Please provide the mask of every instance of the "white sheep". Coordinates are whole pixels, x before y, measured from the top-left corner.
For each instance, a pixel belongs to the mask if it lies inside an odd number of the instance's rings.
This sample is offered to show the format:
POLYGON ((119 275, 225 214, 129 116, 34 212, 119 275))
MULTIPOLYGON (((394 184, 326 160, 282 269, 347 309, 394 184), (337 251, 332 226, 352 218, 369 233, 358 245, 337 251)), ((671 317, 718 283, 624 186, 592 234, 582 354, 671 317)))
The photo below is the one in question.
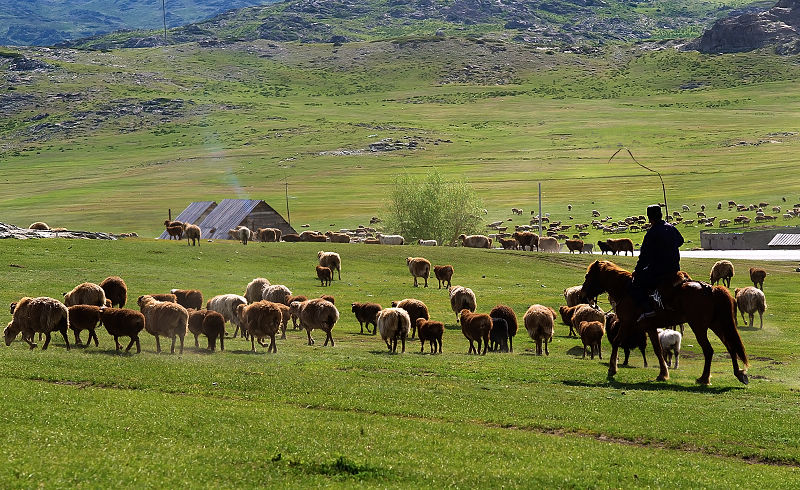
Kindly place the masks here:
POLYGON ((246 298, 248 305, 263 299, 263 291, 265 287, 271 285, 268 279, 262 278, 255 278, 247 285, 246 290, 244 297, 246 298))
POLYGON ((760 321, 760 328, 763 328, 763 314, 766 308, 765 296, 762 290, 752 286, 742 288, 737 288, 734 290, 735 294, 735 303, 740 312, 744 324, 748 325, 744 315, 748 312, 750 321, 749 325, 753 327, 754 315, 756 311, 759 313, 760 321))
POLYGON ((564 290, 563 294, 566 302, 566 306, 571 307, 585 302, 582 296, 582 288, 581 284, 576 286, 570 287, 564 290))
POLYGON ((234 294, 225 294, 215 296, 206 302, 206 309, 218 312, 223 315, 224 320, 233 324, 236 328, 233 336, 236 337, 241 327, 244 336, 243 324, 237 312, 238 306, 242 304, 247 305, 248 301, 245 297, 234 294))
POLYGON ((376 237, 377 237, 381 245, 402 245, 405 243, 405 239, 400 235, 385 235, 380 233, 376 233, 376 237))
POLYGON ((682 337, 681 333, 675 330, 663 329, 659 328, 657 330, 659 341, 663 354, 668 366, 671 362, 673 354, 674 352, 675 360, 674 368, 678 369, 678 360, 681 348, 681 343, 682 337))
POLYGON ((286 305, 290 305, 288 299, 292 296, 292 292, 284 285, 269 285, 264 288, 262 296, 262 299, 269 301, 286 305))
POLYGON ((381 310, 377 316, 377 328, 386 344, 390 352, 396 352, 398 338, 402 344, 402 352, 405 352, 405 341, 409 334, 411 324, 409 315, 404 309, 394 307, 381 310))
POLYGON ((427 240, 419 239, 418 241, 418 245, 423 246, 438 246, 438 244, 437 240, 427 240))
POLYGON ((456 316, 457 322, 458 320, 460 311, 463 309, 467 309, 473 313, 476 309, 476 298, 474 292, 469 288, 457 285, 449 287, 448 289, 450 297, 451 307, 456 316))
POLYGON ((105 306, 106 297, 103 289, 97 284, 87 282, 78 285, 70 291, 63 294, 64 298, 64 303, 67 307, 81 304, 99 306, 105 306))
POLYGON ((319 265, 323 267, 327 267, 331 269, 331 271, 335 270, 337 271, 339 280, 341 280, 341 259, 338 253, 333 252, 329 252, 319 251, 318 254, 319 265))

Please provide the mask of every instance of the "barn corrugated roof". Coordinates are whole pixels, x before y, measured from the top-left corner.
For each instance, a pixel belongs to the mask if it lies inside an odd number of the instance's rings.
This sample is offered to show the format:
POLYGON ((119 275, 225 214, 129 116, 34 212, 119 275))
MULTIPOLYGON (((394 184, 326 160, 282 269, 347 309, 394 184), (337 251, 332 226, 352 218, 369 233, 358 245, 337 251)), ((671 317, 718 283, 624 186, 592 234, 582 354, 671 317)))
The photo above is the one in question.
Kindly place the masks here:
POLYGON ((800 247, 800 234, 788 234, 778 233, 768 244, 769 247, 800 247))
POLYGON ((223 199, 217 206, 199 225, 201 229, 201 236, 205 239, 224 239, 228 238, 228 231, 241 224, 262 200, 236 199, 223 199), (215 230, 212 234, 211 230, 215 230))
MULTIPOLYGON (((173 221, 178 221, 195 224, 199 219, 208 209, 210 206, 218 204, 214 201, 201 201, 197 202, 193 202, 182 211, 173 221)), ((168 239, 169 236, 166 230, 157 238, 162 239, 168 239)))

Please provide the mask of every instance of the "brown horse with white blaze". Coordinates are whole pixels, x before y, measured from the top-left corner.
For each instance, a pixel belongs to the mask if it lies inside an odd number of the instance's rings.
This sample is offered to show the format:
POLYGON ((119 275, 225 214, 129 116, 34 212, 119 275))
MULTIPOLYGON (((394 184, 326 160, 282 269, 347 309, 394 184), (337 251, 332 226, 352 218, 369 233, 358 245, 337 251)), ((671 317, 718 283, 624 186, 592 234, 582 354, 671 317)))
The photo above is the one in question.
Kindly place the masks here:
POLYGON ((697 383, 706 385, 710 384, 710 371, 713 349, 708 339, 708 329, 712 330, 720 339, 731 356, 735 376, 744 384, 748 383, 746 368, 749 364, 742 341, 735 324, 734 300, 724 287, 710 285, 689 279, 685 272, 677 272, 673 283, 659 289, 670 310, 660 312, 654 317, 637 322, 641 310, 630 295, 632 274, 609 261, 595 261, 588 267, 582 289, 587 296, 595 296, 604 292, 616 303, 620 327, 616 338, 611 339, 612 349, 608 374, 610 378, 616 374, 618 349, 620 342, 636 329, 643 329, 648 333, 660 366, 659 380, 668 380, 669 374, 658 339, 657 328, 665 328, 677 321, 688 322, 703 351, 705 362, 703 372, 697 383), (743 362, 745 369, 740 369, 738 359, 743 362))

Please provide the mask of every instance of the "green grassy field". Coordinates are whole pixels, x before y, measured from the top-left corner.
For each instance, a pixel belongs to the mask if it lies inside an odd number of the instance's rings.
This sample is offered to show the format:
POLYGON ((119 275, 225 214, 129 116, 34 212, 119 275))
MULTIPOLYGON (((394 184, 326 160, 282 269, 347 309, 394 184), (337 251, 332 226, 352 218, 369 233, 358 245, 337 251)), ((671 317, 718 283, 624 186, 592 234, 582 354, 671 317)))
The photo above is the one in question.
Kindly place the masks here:
MULTIPOLYGON (((328 245, 343 256, 343 280, 323 289, 314 276, 318 244, 203 243, 198 249, 174 242, 139 239, 109 242, 56 240, 0 241, 3 272, 0 288, 0 303, 7 304, 24 295, 58 296, 78 283, 119 274, 129 283, 129 307, 138 295, 181 287, 201 289, 206 298, 222 293, 241 293, 252 278, 262 276, 309 297, 333 293, 342 316, 333 331, 336 347, 306 346, 304 333, 290 330, 274 356, 240 339, 227 339, 225 352, 210 354, 194 347, 189 335, 184 355, 155 354, 155 339, 143 333, 141 355, 117 355, 111 337, 100 329, 100 346, 66 350, 58 333, 48 351, 29 351, 21 340, 0 349, 4 454, 3 487, 205 486, 458 487, 494 486, 527 487, 733 486, 792 487, 800 480, 798 381, 798 309, 794 298, 794 264, 737 262, 732 287, 747 286, 746 267, 759 264, 770 272, 765 285, 768 307, 763 330, 739 326, 751 362, 749 386, 736 381, 720 341, 713 337, 712 387, 699 387, 693 382, 702 369, 702 356, 689 329, 684 338, 680 366, 666 383, 656 383, 653 352, 648 369, 636 353, 611 383, 606 378, 607 360, 582 360, 580 341, 566 336, 568 328, 558 322, 549 357, 537 357, 524 329, 516 336, 513 353, 470 356, 444 291, 434 287, 414 289, 403 258, 422 254, 436 264, 454 264, 454 283, 474 288, 481 313, 502 302, 513 307, 520 319, 529 304, 561 305, 563 288, 581 283, 588 257, 465 249, 328 245), (381 339, 360 333, 349 302, 371 300, 385 305, 404 296, 425 300, 433 318, 447 322, 442 355, 419 354, 419 343, 409 342, 405 355, 389 355, 381 339)), ((695 277, 705 277, 713 261, 684 258, 681 266, 695 277)), ((621 257, 618 263, 631 268, 634 259, 621 257)))

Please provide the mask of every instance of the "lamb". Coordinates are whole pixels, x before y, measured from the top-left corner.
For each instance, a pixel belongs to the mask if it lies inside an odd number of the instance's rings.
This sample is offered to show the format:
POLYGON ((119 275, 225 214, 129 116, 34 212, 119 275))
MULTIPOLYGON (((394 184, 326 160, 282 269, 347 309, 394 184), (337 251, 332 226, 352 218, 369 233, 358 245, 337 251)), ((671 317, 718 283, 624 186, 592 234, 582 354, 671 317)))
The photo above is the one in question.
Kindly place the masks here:
POLYGON ((427 320, 430 318, 427 306, 422 301, 415 299, 410 298, 392 302, 392 307, 400 308, 406 311, 409 315, 410 320, 411 336, 412 340, 414 338, 416 331, 416 319, 421 318, 427 320))
POLYGON ((760 328, 763 328, 763 314, 766 308, 765 295, 760 289, 752 286, 742 288, 735 288, 735 303, 740 312, 744 324, 749 325, 745 319, 744 314, 748 312, 750 320, 749 326, 753 326, 755 312, 757 311, 760 318, 760 328))
POLYGON ((44 222, 33 222, 29 227, 29 229, 34 230, 38 230, 45 231, 50 230, 50 227, 44 222))
POLYGON ((242 304, 248 304, 247 300, 242 296, 231 294, 224 294, 215 296, 206 302, 206 309, 218 312, 223 315, 225 321, 236 326, 233 337, 235 338, 241 327, 243 336, 245 334, 240 318, 237 313, 238 306, 242 304))
POLYGON ((321 282, 321 286, 329 286, 332 281, 332 270, 328 267, 318 266, 316 268, 316 273, 317 277, 321 282))
POLYGON ((380 245, 402 245, 405 243, 405 239, 400 235, 384 235, 380 233, 377 233, 376 236, 379 241, 380 245))
POLYGON ((570 326, 570 336, 577 335, 575 330, 578 324, 582 321, 598 321, 604 323, 605 321, 605 313, 600 309, 587 304, 580 304, 573 307, 562 306, 559 311, 562 317, 562 321, 567 325, 570 326))
POLYGON ((190 242, 193 247, 195 244, 200 245, 201 234, 201 230, 198 225, 188 224, 184 228, 184 234, 187 239, 187 246, 190 242))
POLYGON ((279 329, 282 318, 282 314, 277 305, 269 301, 262 300, 249 305, 238 305, 238 312, 242 320, 244 327, 248 332, 251 340, 251 351, 255 353, 255 344, 256 338, 262 347, 268 347, 263 341, 263 337, 270 337, 270 343, 266 352, 277 352, 275 336, 279 329))
POLYGON ((626 256, 629 251, 632 256, 634 251, 633 242, 628 238, 621 238, 619 239, 610 239, 606 240, 606 242, 612 251, 613 255, 624 252, 626 256))
POLYGON ((269 301, 289 305, 288 300, 292 293, 286 286, 282 285, 269 285, 264 288, 262 296, 262 299, 269 301))
POLYGON ((402 348, 401 352, 405 352, 405 344, 410 328, 411 321, 408 314, 404 309, 392 307, 381 310, 377 316, 377 328, 380 332, 382 338, 386 344, 390 352, 396 353, 398 338, 402 343, 402 348))
POLYGON ((587 346, 591 349, 591 358, 593 361, 595 350, 596 350, 600 359, 602 359, 601 348, 601 341, 605 331, 603 322, 597 321, 593 321, 589 322, 585 321, 581 321, 576 327, 584 346, 583 353, 583 358, 585 359, 587 346))
POLYGON ((281 230, 277 228, 258 228, 256 231, 256 235, 259 241, 264 242, 281 242, 281 230))
POLYGON ((81 304, 100 306, 105 306, 106 298, 105 293, 99 285, 87 282, 78 285, 69 292, 63 293, 65 306, 69 307, 70 306, 81 304))
POLYGON ((680 353, 682 336, 680 332, 673 330, 657 328, 659 342, 668 367, 671 362, 673 355, 675 356, 675 363, 674 368, 678 369, 678 360, 680 353))
POLYGON ((199 341, 198 339, 200 334, 206 335, 208 342, 208 350, 215 352, 216 340, 218 337, 220 341, 220 349, 224 352, 225 321, 224 317, 218 312, 211 310, 189 309, 188 330, 195 336, 195 347, 199 349, 199 341))
POLYGON ((22 340, 29 344, 31 351, 38 345, 33 342, 34 333, 43 333, 46 340, 41 350, 46 350, 50 342, 52 331, 59 331, 65 340, 66 350, 70 349, 67 333, 68 324, 68 310, 66 306, 57 300, 47 297, 40 297, 34 298, 24 297, 11 305, 13 315, 12 320, 3 331, 5 343, 8 347, 20 332, 22 333, 22 340))
POLYGON ((457 321, 459 313, 462 309, 467 309, 472 312, 474 312, 476 308, 476 301, 474 293, 471 289, 461 286, 450 286, 448 289, 450 297, 451 308, 456 315, 457 321))
POLYGON ((89 337, 86 346, 90 344, 93 338, 95 342, 95 346, 99 346, 99 342, 95 330, 98 325, 101 321, 100 307, 92 305, 75 305, 68 308, 69 329, 73 330, 75 341, 75 345, 80 346, 84 345, 80 339, 80 332, 83 330, 89 330, 89 337))
POLYGON ((169 293, 176 295, 176 302, 188 310, 189 309, 193 309, 200 310, 203 305, 203 296, 201 291, 197 290, 192 290, 172 289, 169 293))
POLYGON ((420 257, 407 257, 407 266, 413 278, 414 283, 414 287, 418 287, 418 282, 417 278, 420 277, 424 278, 426 288, 428 287, 427 280, 430 274, 431 264, 427 259, 420 257))
POLYGON ((329 267, 332 271, 336 269, 338 276, 339 280, 341 280, 341 259, 338 253, 333 252, 329 252, 319 251, 318 254, 319 265, 325 267, 329 267))
POLYGON ((174 355, 176 337, 180 339, 180 354, 183 355, 184 338, 188 328, 188 313, 186 309, 176 303, 156 301, 151 295, 143 295, 138 298, 137 302, 141 311, 145 317, 145 330, 156 337, 157 353, 161 353, 160 341, 159 337, 162 335, 166 337, 172 338, 171 351, 174 355))
POLYGON ((613 346, 615 340, 619 342, 619 347, 623 349, 625 354, 625 358, 622 365, 627 367, 629 359, 630 351, 635 348, 638 348, 642 354, 643 358, 644 367, 648 366, 646 357, 647 335, 644 330, 636 329, 632 332, 629 332, 629 337, 625 338, 617 339, 620 328, 616 314, 612 312, 606 313, 606 326, 607 324, 606 334, 609 341, 613 346))
POLYGON ((247 285, 244 297, 245 297, 248 304, 254 303, 263 299, 263 291, 265 287, 270 285, 270 281, 264 278, 255 278, 247 285))
POLYGON ((437 279, 439 283, 439 289, 441 289, 444 282, 446 282, 448 288, 451 287, 451 280, 454 270, 452 265, 437 265, 433 267, 434 274, 437 279))
POLYGON ((489 344, 489 337, 492 326, 492 319, 486 314, 476 314, 465 308, 460 311, 459 321, 464 335, 471 343, 467 354, 471 353, 485 355, 489 344), (472 342, 477 342, 477 350, 472 342), (483 340, 483 350, 481 353, 481 343, 483 340))
POLYGON ((490 342, 489 349, 490 351, 509 352, 508 343, 509 336, 508 333, 508 324, 504 318, 491 317, 492 325, 490 333, 490 342))
POLYGON ((335 344, 331 334, 331 330, 339 319, 339 313, 334 304, 320 298, 309 300, 300 304, 299 316, 301 326, 306 329, 308 337, 308 345, 312 345, 315 343, 311 335, 312 329, 320 329, 326 333, 325 347, 330 340, 332 348, 335 344))
POLYGON ((184 232, 184 228, 181 226, 170 226, 166 228, 170 240, 174 239, 177 240, 181 240, 183 236, 184 232))
POLYGON ((502 318, 507 324, 509 351, 513 353, 513 339, 518 330, 518 323, 516 315, 512 308, 510 306, 499 304, 492 309, 489 314, 491 318, 502 318))
POLYGON ((111 306, 118 305, 121 309, 126 304, 127 298, 127 286, 123 279, 117 276, 109 276, 100 283, 100 287, 103 289, 106 299, 111 300, 111 306))
POLYGON ((528 308, 523 318, 524 325, 530 337, 536 344, 536 355, 542 355, 542 343, 544 343, 544 353, 549 356, 548 343, 552 341, 554 326, 554 320, 556 317, 556 312, 552 308, 537 304, 534 304, 528 308))
POLYGON ((366 325, 368 335, 370 332, 369 324, 372 323, 374 327, 372 333, 374 336, 377 332, 377 316, 381 309, 381 305, 374 303, 368 303, 355 302, 351 304, 351 309, 359 322, 361 329, 361 334, 364 334, 364 325, 366 325))
POLYGON ((241 241, 243 245, 247 245, 248 241, 252 238, 253 233, 248 227, 240 226, 234 229, 230 229, 228 232, 229 236, 233 239, 237 239, 241 241))
POLYGON ((544 252, 554 253, 558 253, 560 249, 557 239, 553 237, 540 237, 538 244, 538 250, 544 252))
POLYGON ((444 331, 444 325, 442 322, 427 320, 423 318, 418 318, 416 321, 416 326, 419 340, 421 341, 421 349, 420 353, 424 352, 425 341, 430 341, 431 350, 431 354, 442 353, 442 339, 444 331))
POLYGON ((518 242, 513 238, 499 238, 499 242, 501 246, 504 250, 516 250, 518 246, 518 242))
POLYGON ((468 235, 462 234, 457 238, 462 241, 462 246, 472 248, 486 248, 490 249, 492 246, 492 239, 484 235, 468 235))
POLYGON ((437 240, 427 240, 419 239, 418 241, 418 245, 423 246, 438 246, 438 244, 437 240))
POLYGON ((583 251, 584 242, 579 239, 567 239, 565 243, 570 253, 577 251, 578 253, 582 253, 583 251))
POLYGON ((751 281, 753 282, 754 286, 763 291, 763 283, 767 273, 764 269, 755 267, 751 267, 749 270, 751 281))
POLYGON ((726 287, 730 288, 730 281, 734 274, 734 268, 732 263, 727 260, 719 260, 712 267, 710 277, 710 282, 714 285, 721 281, 726 287))
POLYGON ((113 308, 101 307, 100 310, 101 321, 108 333, 113 336, 115 341, 116 351, 122 350, 119 341, 119 337, 129 337, 132 339, 125 350, 127 353, 135 342, 137 349, 137 353, 141 353, 140 341, 138 335, 145 327, 145 318, 143 314, 134 310, 119 308, 113 308))

